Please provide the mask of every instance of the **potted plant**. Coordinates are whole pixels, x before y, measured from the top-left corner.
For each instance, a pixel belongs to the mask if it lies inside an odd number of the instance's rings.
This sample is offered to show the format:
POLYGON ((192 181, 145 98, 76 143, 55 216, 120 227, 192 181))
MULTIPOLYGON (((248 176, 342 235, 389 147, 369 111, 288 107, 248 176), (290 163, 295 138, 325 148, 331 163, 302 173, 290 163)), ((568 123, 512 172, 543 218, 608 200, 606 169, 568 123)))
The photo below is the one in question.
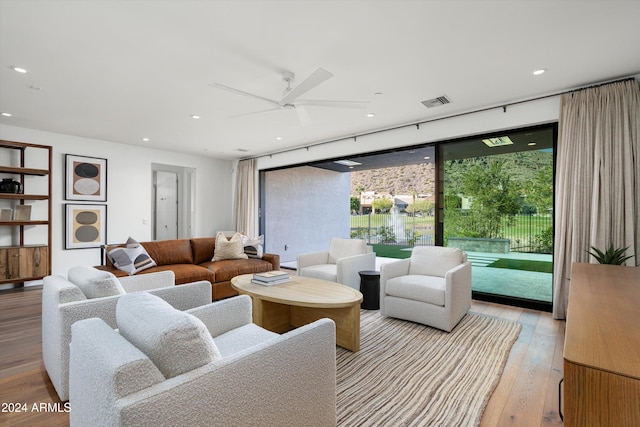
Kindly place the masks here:
POLYGON ((601 264, 624 265, 625 261, 633 257, 634 255, 625 256, 625 252, 630 247, 620 248, 614 248, 613 244, 610 244, 609 248, 604 252, 598 249, 593 246, 591 246, 592 251, 586 251, 591 255, 601 264))

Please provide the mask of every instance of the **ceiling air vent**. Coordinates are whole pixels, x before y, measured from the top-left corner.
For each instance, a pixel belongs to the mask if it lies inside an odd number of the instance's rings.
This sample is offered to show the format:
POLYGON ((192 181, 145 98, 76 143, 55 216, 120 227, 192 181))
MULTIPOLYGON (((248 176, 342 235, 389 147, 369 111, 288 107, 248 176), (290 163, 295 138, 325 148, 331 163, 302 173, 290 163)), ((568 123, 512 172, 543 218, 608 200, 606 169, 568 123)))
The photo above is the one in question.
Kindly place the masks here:
POLYGON ((446 95, 442 95, 444 96, 441 96, 423 101, 422 102, 423 105, 428 108, 431 108, 448 104, 452 102, 446 95))

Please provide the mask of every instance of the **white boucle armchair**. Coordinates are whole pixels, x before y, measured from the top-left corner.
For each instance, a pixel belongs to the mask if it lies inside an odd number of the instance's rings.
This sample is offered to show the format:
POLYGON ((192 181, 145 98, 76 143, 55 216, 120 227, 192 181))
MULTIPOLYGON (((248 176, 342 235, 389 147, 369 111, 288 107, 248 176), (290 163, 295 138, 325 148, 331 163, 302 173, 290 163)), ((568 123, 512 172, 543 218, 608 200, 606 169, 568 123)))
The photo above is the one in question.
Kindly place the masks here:
POLYGON ((414 248, 410 258, 381 265, 380 294, 380 309, 383 316, 398 318, 423 324, 449 332, 459 323, 471 306, 471 263, 467 261, 466 253, 457 248, 433 246, 420 246, 414 248))
POLYGON ((141 293, 121 296, 117 309, 117 331, 99 319, 88 319, 73 324, 70 351, 70 426, 255 426, 268 427, 295 426, 336 426, 336 366, 335 323, 329 319, 322 319, 280 335, 266 330, 252 323, 252 304, 249 296, 235 297, 183 312, 174 309, 153 295, 141 293))
MULTIPOLYGON (((176 286, 174 272, 167 271, 124 277, 117 279, 110 273, 104 272, 88 267, 75 267, 69 271, 69 279, 59 275, 46 276, 43 281, 42 308, 42 348, 44 364, 50 379, 60 399, 65 402, 69 398, 68 383, 69 346, 71 339, 71 325, 78 320, 96 317, 101 318, 112 327, 116 326, 115 312, 117 300, 124 293, 147 291, 159 296, 178 309, 183 310, 211 303, 212 298, 210 282, 202 281, 176 286), (76 278, 80 273, 86 277, 87 273, 97 275, 103 280, 106 276, 117 289, 116 295, 89 298, 82 289, 70 280, 74 271, 76 278)), ((110 293, 94 287, 100 291, 104 295, 110 293)))
POLYGON ((375 270, 376 255, 363 239, 347 239, 334 237, 330 241, 329 251, 301 254, 297 255, 297 270, 299 276, 312 277, 346 285, 358 290, 360 289, 360 271, 371 271, 375 270))

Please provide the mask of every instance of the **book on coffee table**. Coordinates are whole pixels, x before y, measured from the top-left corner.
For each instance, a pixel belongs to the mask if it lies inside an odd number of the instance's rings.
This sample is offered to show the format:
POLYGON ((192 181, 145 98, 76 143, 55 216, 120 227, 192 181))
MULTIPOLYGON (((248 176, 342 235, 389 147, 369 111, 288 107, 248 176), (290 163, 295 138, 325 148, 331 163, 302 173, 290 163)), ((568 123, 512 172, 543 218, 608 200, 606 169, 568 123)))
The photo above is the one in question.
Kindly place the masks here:
POLYGON ((288 273, 283 271, 279 271, 273 270, 275 271, 271 271, 260 273, 254 273, 253 278, 258 280, 265 281, 270 281, 279 280, 286 277, 290 277, 288 273))
POLYGON ((287 272, 277 271, 271 271, 269 272, 261 273, 257 273, 253 275, 252 280, 253 283, 265 285, 272 285, 287 282, 291 279, 287 272))

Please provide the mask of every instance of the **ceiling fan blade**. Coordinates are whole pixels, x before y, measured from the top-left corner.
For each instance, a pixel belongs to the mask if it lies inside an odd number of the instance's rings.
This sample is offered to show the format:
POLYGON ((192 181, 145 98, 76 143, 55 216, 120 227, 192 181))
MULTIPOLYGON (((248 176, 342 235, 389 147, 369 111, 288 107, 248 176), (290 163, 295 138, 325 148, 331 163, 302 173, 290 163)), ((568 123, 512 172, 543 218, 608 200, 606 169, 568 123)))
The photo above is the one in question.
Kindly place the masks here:
POLYGON ((217 83, 212 83, 211 86, 217 88, 224 90, 241 95, 250 97, 252 98, 261 100, 273 105, 280 106, 280 105, 277 101, 257 95, 227 86, 217 83))
POLYGON ((333 76, 333 74, 323 68, 319 68, 315 71, 298 85, 292 89, 280 100, 279 104, 282 105, 290 104, 297 98, 308 91, 312 89, 333 76))
POLYGON ((300 122, 301 126, 306 126, 311 124, 311 120, 307 112, 304 108, 303 106, 295 106, 295 110, 297 114, 299 122, 300 122))
POLYGON ((329 100, 322 100, 300 99, 295 102, 296 106, 301 105, 313 106, 328 107, 349 108, 362 109, 366 108, 370 103, 369 101, 351 101, 329 100))
POLYGON ((226 117, 228 118, 234 118, 252 115, 254 115, 272 112, 279 111, 283 109, 282 107, 277 107, 275 108, 271 108, 269 109, 256 111, 245 113, 229 116, 226 117))

